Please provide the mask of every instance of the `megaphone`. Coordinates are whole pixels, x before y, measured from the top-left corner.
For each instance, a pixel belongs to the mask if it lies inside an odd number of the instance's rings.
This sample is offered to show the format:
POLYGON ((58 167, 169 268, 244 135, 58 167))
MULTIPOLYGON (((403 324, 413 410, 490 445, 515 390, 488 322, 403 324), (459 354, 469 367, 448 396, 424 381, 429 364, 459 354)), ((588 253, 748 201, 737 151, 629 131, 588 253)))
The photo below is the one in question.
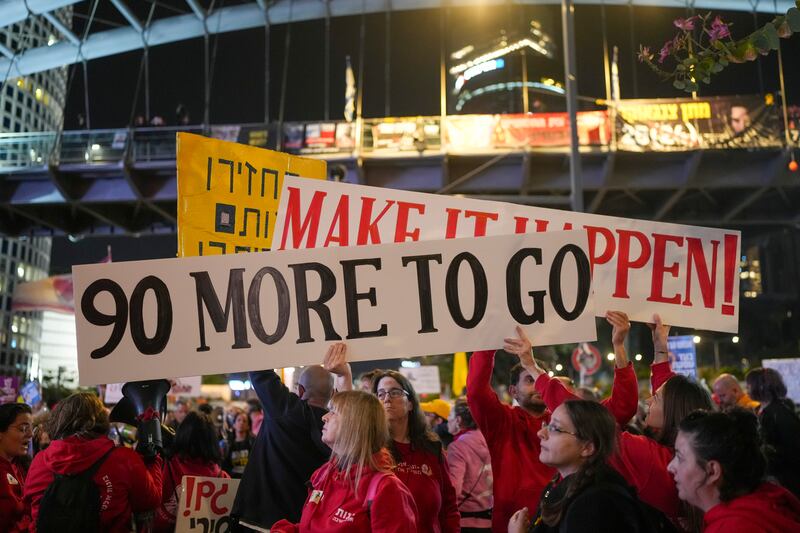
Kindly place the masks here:
POLYGON ((154 457, 163 446, 161 418, 165 413, 167 403, 166 396, 172 384, 166 379, 124 383, 122 390, 123 397, 114 408, 110 415, 110 420, 114 422, 123 422, 137 427, 138 442, 136 450, 145 457, 154 457))

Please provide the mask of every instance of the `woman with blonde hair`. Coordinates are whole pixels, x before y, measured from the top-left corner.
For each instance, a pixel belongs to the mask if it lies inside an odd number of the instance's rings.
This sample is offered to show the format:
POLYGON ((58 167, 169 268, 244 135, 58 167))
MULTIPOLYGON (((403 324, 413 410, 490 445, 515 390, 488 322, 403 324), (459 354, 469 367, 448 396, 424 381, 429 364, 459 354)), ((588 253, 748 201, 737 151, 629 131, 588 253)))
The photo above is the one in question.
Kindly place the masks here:
POLYGON ((335 394, 331 400, 328 413, 323 416, 322 441, 332 449, 331 459, 311 476, 309 494, 303 508, 300 523, 296 525, 282 519, 269 529, 274 533, 303 533, 307 532, 332 533, 344 532, 417 533, 417 511, 412 495, 392 471, 394 464, 391 456, 385 447, 389 433, 382 405, 373 395, 362 391, 348 391, 335 394))

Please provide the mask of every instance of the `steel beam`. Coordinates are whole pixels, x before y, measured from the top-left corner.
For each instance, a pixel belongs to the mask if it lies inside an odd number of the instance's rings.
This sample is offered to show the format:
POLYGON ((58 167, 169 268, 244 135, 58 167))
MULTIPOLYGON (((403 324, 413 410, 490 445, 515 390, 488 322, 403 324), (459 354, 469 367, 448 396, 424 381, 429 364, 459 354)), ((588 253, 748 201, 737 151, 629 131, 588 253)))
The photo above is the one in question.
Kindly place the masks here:
MULTIPOLYGON (((131 26, 90 34, 84 42, 79 52, 79 43, 63 42, 27 50, 18 55, 18 62, 9 70, 10 58, 0 59, 0 72, 10 72, 9 77, 16 77, 71 64, 80 61, 100 58, 143 48, 144 44, 139 31, 131 26)), ((146 33, 148 46, 155 46, 204 36, 203 21, 194 13, 155 20, 146 33)), ((209 33, 223 33, 263 26, 264 14, 260 5, 254 2, 220 9, 205 18, 209 33)), ((402 2, 392 2, 391 9, 397 11, 440 8, 445 5, 455 7, 464 7, 476 5, 506 5, 507 0, 411 0, 402 2)), ((387 3, 383 0, 337 0, 329 4, 332 17, 377 13, 386 11, 387 3)), ((316 0, 294 0, 291 12, 291 22, 298 22, 325 18, 326 14, 325 4, 316 0)), ((26 19, 25 0, 6 0, 0 4, 0 23, 8 24, 26 19)), ((697 9, 736 10, 752 12, 752 8, 746 0, 697 0, 694 4, 697 9)), ((268 8, 270 23, 274 25, 290 22, 289 0, 281 0, 268 8)), ((27 0, 32 12, 44 12, 75 3, 75 0, 27 0)), ((633 0, 636 6, 682 7, 669 0, 633 0)), ((557 4, 561 0, 518 0, 519 5, 557 4)), ((777 6, 783 13, 793 6, 792 0, 779 0, 777 6)), ((607 4, 627 5, 629 0, 606 0, 607 4)), ((599 0, 575 0, 576 4, 597 4, 599 0)))
POLYGON ((123 0, 111 0, 112 3, 128 22, 138 33, 142 34, 143 30, 141 23, 135 15, 130 10, 123 0))

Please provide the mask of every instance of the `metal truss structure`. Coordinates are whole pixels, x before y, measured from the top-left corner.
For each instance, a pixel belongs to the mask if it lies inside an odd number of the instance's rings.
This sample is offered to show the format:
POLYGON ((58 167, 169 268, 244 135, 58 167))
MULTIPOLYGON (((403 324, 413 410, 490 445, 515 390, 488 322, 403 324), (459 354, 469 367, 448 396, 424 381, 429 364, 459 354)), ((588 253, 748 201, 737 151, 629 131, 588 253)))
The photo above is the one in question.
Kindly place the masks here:
MULTIPOLYGON (((30 160, 30 152, 43 153, 55 146, 56 134, 17 134, 0 138, 0 149, 8 154, 18 150, 28 161, 26 166, 0 168, 0 232, 9 235, 70 235, 171 233, 176 231, 176 193, 175 128, 145 128, 133 130, 104 130, 65 132, 55 153, 39 162, 30 160)), ((662 153, 633 153, 600 148, 583 148, 582 153, 584 206, 589 213, 708 226, 720 226, 758 231, 780 227, 800 227, 800 175, 788 171, 789 153, 784 150, 729 150, 662 153)), ((570 204, 569 148, 499 151, 468 155, 447 153, 446 149, 386 154, 354 153, 329 157, 329 171, 345 181, 376 186, 464 196, 568 209, 570 204)), ((202 126, 184 128, 201 134, 202 126)))
MULTIPOLYGON (((18 77, 49 69, 154 46, 200 37, 205 35, 235 31, 271 25, 341 16, 359 15, 379 12, 477 5, 506 4, 505 0, 283 0, 272 2, 268 0, 240 1, 239 5, 229 5, 209 12, 198 0, 184 0, 183 9, 186 13, 152 20, 148 26, 124 0, 111 0, 125 24, 117 28, 89 33, 83 39, 59 22, 50 12, 57 9, 79 3, 80 0, 0 0, 0 27, 20 22, 32 15, 43 15, 62 33, 52 45, 25 50, 12 50, 5 46, 0 47, 0 75, 5 79, 18 77)), ((700 9, 758 11, 773 12, 776 6, 769 0, 690 0, 692 7, 700 9)), ((684 8, 688 3, 679 0, 605 0, 606 4, 671 7, 684 8)), ((558 4, 561 0, 516 0, 514 4, 558 4)), ((791 0, 778 0, 777 9, 784 13, 795 3, 791 0)), ((576 0, 575 3, 597 4, 599 0, 576 0)))

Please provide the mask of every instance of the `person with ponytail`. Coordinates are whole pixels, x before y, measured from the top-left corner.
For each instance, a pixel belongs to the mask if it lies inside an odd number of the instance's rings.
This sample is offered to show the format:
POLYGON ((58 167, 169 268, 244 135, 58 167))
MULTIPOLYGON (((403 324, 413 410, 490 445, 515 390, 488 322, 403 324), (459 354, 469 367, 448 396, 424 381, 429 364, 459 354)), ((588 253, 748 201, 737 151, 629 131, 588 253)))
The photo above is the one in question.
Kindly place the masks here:
POLYGON ((680 499, 704 511, 703 533, 784 533, 800 531, 800 501, 786 489, 764 480, 767 464, 762 452, 757 419, 754 414, 736 407, 728 413, 697 411, 681 420, 675 443, 675 457, 669 464, 669 471, 674 477, 680 499))
POLYGON ((299 524, 293 524, 286 520, 279 521, 270 528, 271 533, 417 533, 417 508, 409 490, 392 471, 394 465, 392 457, 385 447, 389 437, 388 425, 381 402, 372 394, 362 391, 347 391, 334 394, 330 402, 329 410, 323 417, 322 440, 332 451, 330 460, 312 474, 308 493, 299 524))
POLYGON ((509 533, 584 532, 608 531, 634 533, 649 530, 634 491, 616 471, 607 464, 615 449, 617 431, 615 420, 608 410, 596 402, 584 400, 567 400, 553 412, 549 423, 543 422, 539 433, 540 443, 539 459, 545 464, 556 469, 557 473, 544 492, 532 522, 526 507, 512 515, 508 529, 509 533))

